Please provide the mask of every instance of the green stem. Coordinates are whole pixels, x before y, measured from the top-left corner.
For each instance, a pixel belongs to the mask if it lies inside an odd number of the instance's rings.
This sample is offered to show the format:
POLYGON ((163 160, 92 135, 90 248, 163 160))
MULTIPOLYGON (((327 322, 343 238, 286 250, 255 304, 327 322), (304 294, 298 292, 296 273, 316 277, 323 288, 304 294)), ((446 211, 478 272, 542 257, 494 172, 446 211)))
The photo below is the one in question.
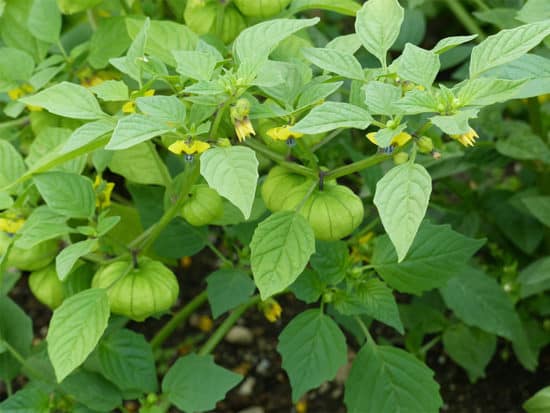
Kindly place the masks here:
MULTIPOLYGON (((23 366, 25 365, 25 358, 14 348, 7 342, 4 340, 0 339, 0 345, 2 345, 15 360, 23 366)), ((27 371, 36 377, 42 377, 43 375, 39 372, 28 365, 25 367, 27 371)))
POLYGON ((391 155, 380 153, 382 154, 376 154, 357 162, 334 169, 330 171, 325 174, 325 179, 337 179, 337 178, 352 174, 376 165, 382 162, 391 158, 391 155))
POLYGON ((97 29, 97 23, 92 9, 87 9, 86 13, 87 17, 87 19, 93 32, 95 32, 97 29))
POLYGON ((541 117, 540 106, 539 102, 536 96, 528 99, 528 103, 527 104, 530 123, 533 130, 536 134, 544 138, 543 133, 542 135, 543 129, 543 122, 541 117))
POLYGON ((489 11, 490 9, 485 3, 483 0, 472 0, 478 7, 480 10, 485 11, 489 11))
POLYGON ((261 143, 251 139, 247 140, 244 144, 267 157, 280 165, 291 171, 301 175, 313 178, 317 178, 318 176, 317 172, 305 166, 292 162, 287 161, 283 156, 271 150, 261 143))
POLYGON ((6 388, 6 390, 8 397, 11 397, 13 393, 13 389, 12 384, 10 380, 5 380, 6 388))
POLYGON ((355 316, 354 318, 359 325, 365 336, 366 336, 369 343, 375 345, 376 343, 369 331, 367 327, 359 316, 355 316))
POLYGON ((314 182, 308 190, 304 197, 303 198, 300 202, 295 209, 296 213, 299 213, 302 208, 315 189, 318 187, 319 183, 320 182, 314 182))
POLYGON ((207 293, 204 291, 198 295, 175 314, 173 316, 154 336, 150 343, 153 349, 159 348, 174 331, 189 318, 190 315, 207 300, 207 293))
POLYGON ((310 151, 315 152, 322 147, 327 144, 342 133, 344 129, 338 129, 333 131, 329 134, 320 142, 312 147, 310 151))
POLYGON ((231 267, 233 267, 233 262, 229 259, 223 255, 223 254, 210 240, 206 238, 204 241, 207 247, 223 262, 231 267))
POLYGON ((244 313, 247 309, 256 304, 260 301, 260 296, 256 295, 251 298, 248 302, 244 303, 234 310, 228 317, 216 330, 213 334, 200 350, 198 354, 201 355, 206 355, 212 352, 218 344, 225 336, 230 329, 238 320, 244 313))
POLYGON ((162 161, 153 143, 149 141, 147 144, 149 150, 157 168, 162 178, 164 184, 167 188, 171 184, 172 178, 165 165, 162 161))
POLYGON ((225 9, 226 5, 227 4, 221 3, 217 10, 216 17, 215 27, 216 37, 221 38, 223 34, 225 9))
POLYGON ((435 337, 419 349, 419 354, 423 356, 435 345, 442 339, 442 336, 440 335, 435 337))
POLYGON ((14 120, 3 122, 0 123, 0 130, 23 125, 29 123, 29 116, 25 116, 14 120))
POLYGON ((460 2, 461 1, 455 0, 445 0, 448 7, 467 30, 472 34, 478 34, 478 40, 481 41, 485 39, 486 35, 476 21, 460 2))
POLYGON ((216 139, 216 136, 218 132, 221 121, 225 113, 233 101, 233 100, 232 96, 226 100, 218 111, 215 118, 210 131, 209 135, 209 139, 216 139))

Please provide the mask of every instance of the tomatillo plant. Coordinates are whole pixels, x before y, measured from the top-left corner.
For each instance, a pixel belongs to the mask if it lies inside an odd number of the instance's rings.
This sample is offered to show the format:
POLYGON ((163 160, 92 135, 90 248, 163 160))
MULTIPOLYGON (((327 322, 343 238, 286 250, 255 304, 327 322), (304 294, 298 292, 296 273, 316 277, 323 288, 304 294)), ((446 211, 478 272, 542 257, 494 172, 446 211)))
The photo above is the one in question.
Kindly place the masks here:
MULTIPOLYGON (((333 378, 348 361, 348 348, 357 351, 346 379, 343 401, 349 413, 438 412, 444 403, 433 372, 425 363, 426 353, 440 342, 452 360, 465 369, 472 382, 483 376, 500 340, 528 370, 536 370, 540 350, 548 344, 550 204, 549 168, 550 16, 542 1, 529 0, 522 9, 510 9, 515 23, 487 32, 460 2, 446 1, 427 12, 423 1, 245 0, 130 1, 92 0, 0 0, 0 374, 8 397, 0 405, 2 411, 133 411, 126 402, 137 401, 141 412, 210 412, 244 377, 214 362, 211 354, 245 312, 258 312, 269 322, 285 325, 276 345, 292 389, 291 400, 304 410, 306 393, 333 378), (445 6, 471 34, 446 37, 431 45, 410 28, 445 6), (33 321, 16 300, 20 283, 53 312, 44 337, 34 337, 33 321), (173 333, 207 302, 213 317, 202 316, 198 334, 188 333, 185 352, 174 349, 173 333), (285 294, 306 303, 292 320, 285 319, 285 294), (345 35, 325 22, 330 19, 349 24, 345 35), (373 333, 378 323, 389 327, 390 340, 373 333)), ((546 389, 525 404, 527 411, 541 411, 546 389)))

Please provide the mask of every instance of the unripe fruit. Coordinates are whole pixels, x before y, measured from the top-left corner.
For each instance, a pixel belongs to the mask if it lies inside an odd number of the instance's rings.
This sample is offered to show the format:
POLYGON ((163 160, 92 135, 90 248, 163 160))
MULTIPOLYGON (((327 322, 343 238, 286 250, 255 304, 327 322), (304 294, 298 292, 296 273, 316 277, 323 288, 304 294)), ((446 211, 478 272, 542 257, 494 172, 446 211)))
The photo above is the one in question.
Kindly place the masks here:
POLYGON ((205 184, 198 185, 194 185, 189 194, 189 198, 182 207, 182 217, 192 225, 195 226, 202 226, 207 225, 220 218, 223 214, 223 202, 221 197, 216 191, 205 184))
MULTIPOLYGON (((189 1, 184 12, 184 19, 187 26, 196 33, 200 35, 208 33, 214 33, 216 29, 216 18, 219 7, 222 7, 216 1, 204 3, 206 4, 189 1)), ((227 44, 231 42, 237 37, 240 32, 246 28, 246 23, 242 15, 233 6, 225 6, 222 30, 222 41, 227 44)))
MULTIPOLYGON (((361 199, 345 186, 328 184, 321 190, 316 189, 309 197, 300 210, 300 214, 306 218, 313 229, 317 239, 329 241, 341 239, 349 235, 359 226, 363 219, 364 215, 364 208, 361 199)), ((295 209, 298 204, 303 198, 304 194, 292 194, 285 200, 282 210, 290 210, 295 209)))
POLYGON ((423 137, 420 137, 417 143, 419 152, 423 153, 425 154, 430 153, 433 151, 434 147, 432 139, 426 136, 421 136, 423 137))
POLYGON ((111 264, 99 270, 95 275, 92 281, 92 288, 106 288, 109 299, 111 312, 125 316, 136 321, 142 321, 151 315, 167 311, 175 302, 179 293, 178 281, 172 271, 159 261, 154 261, 148 258, 140 258, 137 267, 127 270, 132 264, 128 261, 119 261, 111 264))
MULTIPOLYGON (((291 192, 305 183, 308 179, 304 176, 292 173, 282 166, 276 166, 271 169, 261 188, 261 192, 262 198, 266 206, 271 212, 276 212, 282 209, 283 204, 291 192)), ((307 193, 307 186, 305 190, 307 193)))
POLYGON ((28 280, 29 286, 33 294, 39 301, 53 310, 59 306, 63 301, 65 297, 64 287, 62 282, 59 279, 54 265, 50 265, 40 270, 31 273, 28 280))
POLYGON ((405 163, 408 161, 409 157, 408 153, 404 152, 400 152, 393 155, 393 160, 396 165, 400 165, 405 163))
POLYGON ((287 7, 290 4, 291 0, 235 0, 234 2, 243 15, 250 17, 265 18, 270 17, 277 14, 287 7))
MULTIPOLYGON (((24 249, 14 246, 11 249, 7 261, 8 267, 15 267, 24 271, 34 271, 42 268, 48 265, 55 257, 58 250, 58 244, 57 240, 48 240, 43 242, 42 242, 29 249, 24 249)), ((10 235, 0 231, 0 255, 3 255, 7 249, 11 241, 10 235)))

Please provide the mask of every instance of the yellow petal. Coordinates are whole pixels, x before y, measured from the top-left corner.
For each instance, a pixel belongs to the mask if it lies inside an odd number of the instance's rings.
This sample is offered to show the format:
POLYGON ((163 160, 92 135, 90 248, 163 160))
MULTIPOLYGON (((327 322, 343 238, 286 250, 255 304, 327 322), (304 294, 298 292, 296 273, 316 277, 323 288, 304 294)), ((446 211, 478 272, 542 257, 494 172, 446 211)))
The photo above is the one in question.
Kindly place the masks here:
POLYGON ((149 96, 153 96, 155 93, 155 89, 149 89, 145 91, 143 95, 144 96, 148 97, 149 96))
POLYGON ((178 140, 170 145, 168 148, 169 152, 170 150, 171 152, 179 155, 180 154, 183 152, 186 146, 185 142, 182 140, 178 140))
POLYGON ((136 105, 134 101, 127 101, 122 107, 122 112, 127 113, 135 113, 136 111, 136 105))
POLYGON ((378 144, 376 140, 376 132, 371 132, 366 135, 369 141, 371 141, 373 144, 378 145, 378 144))
POLYGON ((210 144, 206 143, 208 142, 198 141, 198 140, 194 142, 196 148, 196 152, 199 154, 203 153, 204 152, 210 148, 210 144))
POLYGON ((10 99, 15 101, 22 97, 24 94, 23 90, 20 88, 16 88, 8 91, 7 93, 10 99))
POLYGON ((404 146, 407 142, 411 140, 411 135, 405 132, 402 132, 398 134, 392 139, 391 143, 396 145, 399 146, 404 146))

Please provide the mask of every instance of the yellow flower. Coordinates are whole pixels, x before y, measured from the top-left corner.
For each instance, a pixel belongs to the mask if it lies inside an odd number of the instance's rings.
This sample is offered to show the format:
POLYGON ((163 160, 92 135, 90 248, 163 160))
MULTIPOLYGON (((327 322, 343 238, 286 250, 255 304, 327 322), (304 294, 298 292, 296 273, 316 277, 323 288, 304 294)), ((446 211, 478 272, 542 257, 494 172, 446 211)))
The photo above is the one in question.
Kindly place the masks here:
POLYGON ((167 149, 174 153, 180 155, 184 153, 187 155, 201 154, 211 147, 209 143, 198 140, 188 140, 186 141, 182 140, 178 140, 169 146, 167 149))
POLYGON ((199 318, 197 327, 203 332, 208 332, 212 330, 213 326, 213 321, 210 317, 206 315, 203 315, 199 317, 199 318))
POLYGON ((0 218, 0 231, 2 231, 10 234, 14 234, 24 225, 25 221, 25 220, 21 218, 17 218, 13 217, 15 218, 0 218))
MULTIPOLYGON (((403 146, 409 141, 413 138, 412 137, 411 135, 405 132, 400 132, 400 133, 393 137, 392 142, 391 140, 391 145, 396 146, 403 146)), ((379 145, 378 144, 376 140, 376 133, 378 132, 372 132, 367 134, 367 138, 373 143, 377 145, 379 145)))
POLYGON ((269 137, 275 140, 287 141, 290 138, 295 138, 295 139, 303 137, 303 133, 294 132, 290 130, 290 125, 285 126, 277 127, 269 129, 266 133, 269 137))
POLYGON ((153 96, 155 93, 155 89, 149 89, 147 90, 141 94, 135 95, 132 99, 132 100, 127 101, 122 107, 122 112, 125 113, 135 113, 136 111, 136 107, 135 98, 140 97, 146 97, 153 96))
POLYGON ((103 209, 109 207, 111 204, 111 200, 110 200, 112 192, 114 188, 115 184, 111 182, 107 182, 102 179, 100 175, 97 175, 94 182, 93 186, 96 191, 96 208, 103 209))
POLYGON ((281 318, 282 309, 278 302, 271 298, 261 302, 260 307, 266 319, 271 322, 275 322, 281 318))
POLYGON ((23 92, 22 88, 18 87, 19 88, 12 89, 7 92, 8 95, 11 100, 15 101, 19 99, 25 95, 24 90, 23 92))
MULTIPOLYGON (((34 88, 28 84, 24 84, 19 87, 14 89, 9 90, 7 93, 11 100, 16 101, 34 91, 34 88)), ((26 105, 27 109, 31 111, 42 111, 43 109, 42 107, 31 105, 26 105)))
POLYGON ((306 413, 307 411, 307 401, 303 399, 303 400, 298 401, 295 406, 296 412, 297 413, 306 413))
POLYGON ((466 147, 470 146, 474 146, 476 138, 478 138, 479 137, 475 130, 471 128, 468 132, 458 135, 449 135, 452 139, 456 140, 466 147))
POLYGON ((192 262, 192 258, 189 256, 185 256, 180 259, 180 266, 181 264, 182 268, 187 269, 191 267, 192 262))
POLYGON ((236 120, 234 123, 235 129, 239 142, 243 142, 244 140, 252 135, 256 136, 256 133, 251 122, 247 116, 241 120, 236 120))

